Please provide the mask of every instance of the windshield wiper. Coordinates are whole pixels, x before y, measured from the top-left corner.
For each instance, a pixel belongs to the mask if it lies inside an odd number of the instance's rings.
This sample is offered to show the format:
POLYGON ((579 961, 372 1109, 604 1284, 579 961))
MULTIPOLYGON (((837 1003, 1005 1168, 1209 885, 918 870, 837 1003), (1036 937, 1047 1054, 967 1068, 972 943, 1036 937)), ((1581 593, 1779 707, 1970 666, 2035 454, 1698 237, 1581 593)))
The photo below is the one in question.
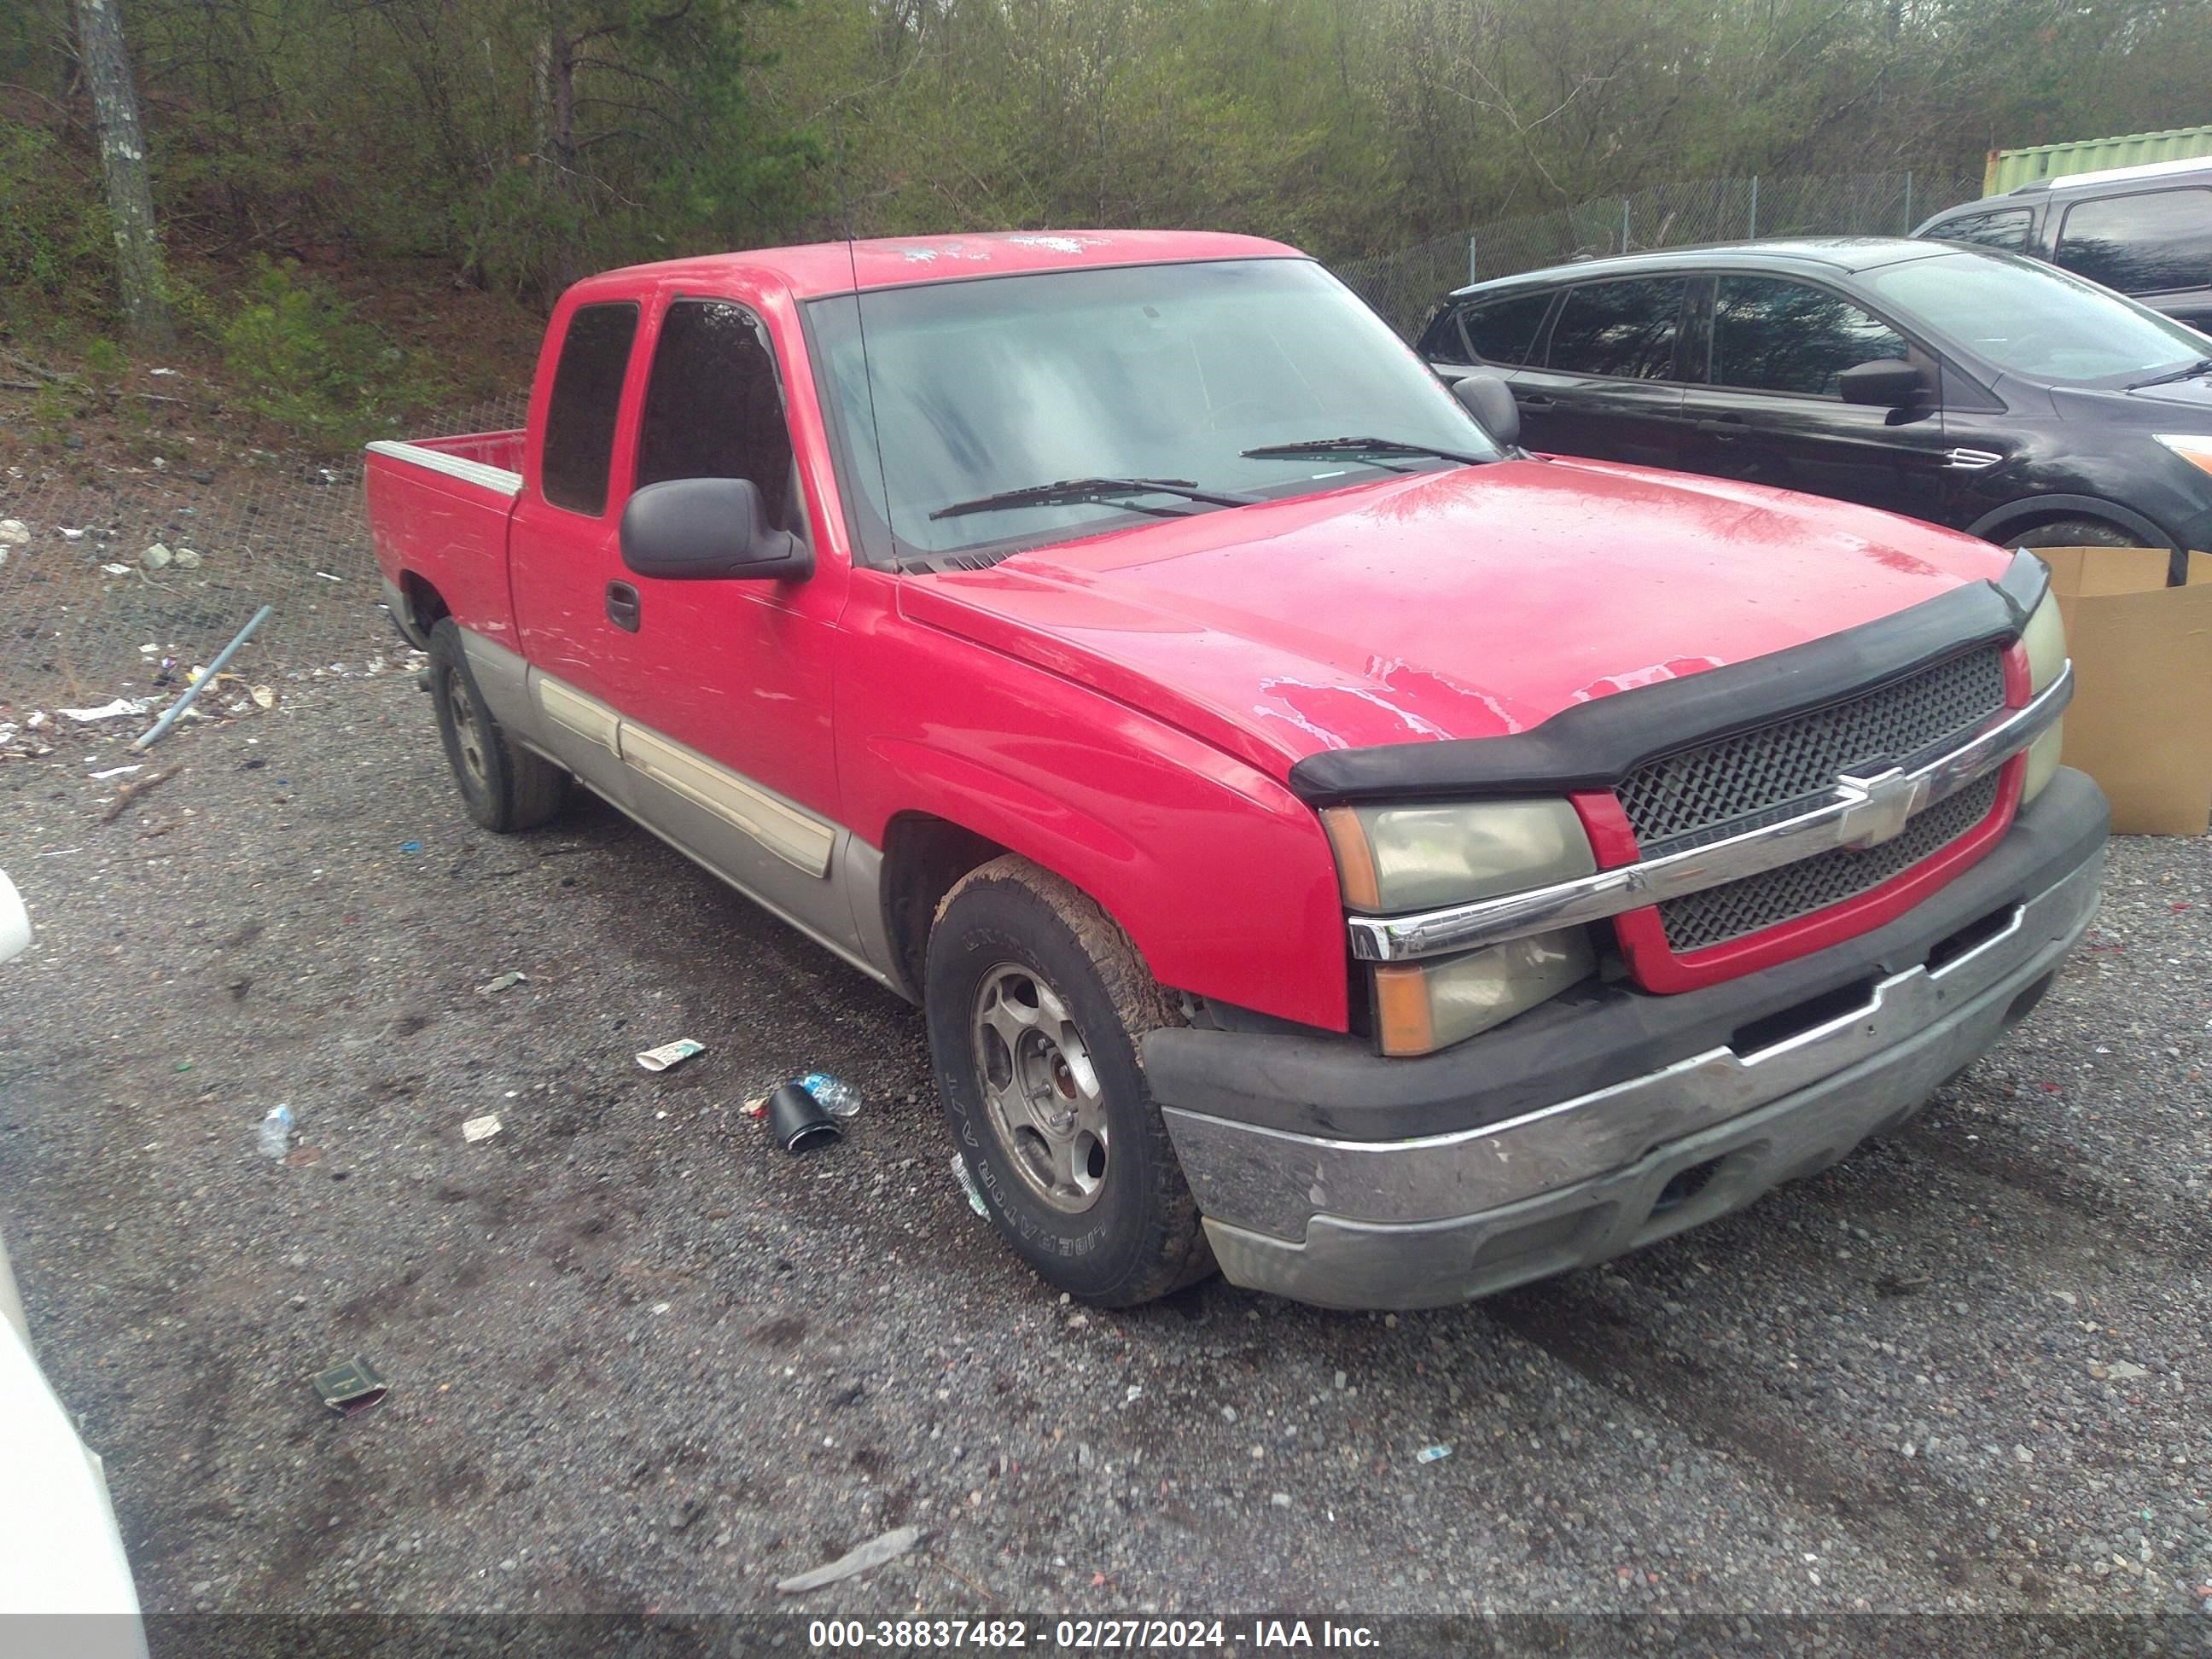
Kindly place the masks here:
POLYGON ((1485 465, 1498 459, 1425 444, 1370 436, 1344 436, 1265 446, 1242 451, 1243 457, 1254 459, 1323 457, 1333 455, 1415 455, 1433 457, 1467 465, 1485 465))
POLYGON ((1251 505, 1254 497, 1201 490, 1188 479, 1132 477, 1090 477, 1066 480, 997 492, 951 504, 929 514, 932 520, 1002 509, 1104 501, 1127 496, 1163 494, 1218 507, 1251 505))
POLYGON ((2126 390, 2133 391, 2195 378, 2212 372, 2212 357, 2203 357, 2177 369, 2130 385, 2126 390))

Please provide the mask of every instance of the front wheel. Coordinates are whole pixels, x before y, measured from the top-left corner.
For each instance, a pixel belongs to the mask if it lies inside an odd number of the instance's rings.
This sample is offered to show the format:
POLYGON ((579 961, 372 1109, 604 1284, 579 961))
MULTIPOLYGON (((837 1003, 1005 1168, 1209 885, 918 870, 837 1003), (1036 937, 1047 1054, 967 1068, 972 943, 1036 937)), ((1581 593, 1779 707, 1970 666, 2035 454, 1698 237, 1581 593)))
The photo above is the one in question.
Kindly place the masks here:
POLYGON ((963 877, 941 905, 929 939, 924 995, 936 1079, 955 1142, 994 1219, 1011 1244, 1048 1283, 1085 1303, 1112 1307, 1141 1304, 1206 1276, 1214 1267, 1197 1212, 1142 1072, 1138 1047, 1145 1032, 1176 1021, 1172 1006, 1120 927, 1085 894, 1024 860, 1006 856, 963 877))

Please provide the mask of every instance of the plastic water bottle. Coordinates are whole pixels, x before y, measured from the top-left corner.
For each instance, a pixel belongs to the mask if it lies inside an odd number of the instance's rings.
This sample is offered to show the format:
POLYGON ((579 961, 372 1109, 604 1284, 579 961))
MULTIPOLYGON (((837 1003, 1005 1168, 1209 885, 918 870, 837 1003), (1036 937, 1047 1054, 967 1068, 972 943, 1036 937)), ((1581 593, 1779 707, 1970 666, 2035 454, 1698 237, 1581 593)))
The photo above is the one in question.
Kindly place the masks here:
POLYGON ((977 1215, 988 1218, 990 1213, 984 1200, 971 1176, 963 1156, 957 1151, 951 1155, 951 1168, 969 1205, 977 1215))
POLYGON ((798 1079, 799 1085, 811 1094, 823 1109, 834 1118, 848 1119, 857 1115, 863 1106, 863 1097, 850 1085, 831 1074, 814 1071, 798 1079))
POLYGON ((261 1122, 258 1137, 258 1150, 263 1157, 280 1161, 288 1155, 295 1121, 288 1105, 279 1104, 270 1110, 261 1122))

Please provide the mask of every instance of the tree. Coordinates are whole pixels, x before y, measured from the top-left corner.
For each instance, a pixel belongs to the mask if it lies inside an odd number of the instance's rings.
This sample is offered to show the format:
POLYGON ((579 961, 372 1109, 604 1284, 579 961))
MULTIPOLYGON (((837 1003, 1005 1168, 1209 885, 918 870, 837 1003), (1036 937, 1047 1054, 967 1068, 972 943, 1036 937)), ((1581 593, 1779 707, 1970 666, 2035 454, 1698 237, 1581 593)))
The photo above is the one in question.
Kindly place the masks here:
POLYGON ((100 158, 115 246, 117 276, 127 324, 134 338, 145 346, 165 347, 173 343, 174 332, 167 295, 150 190, 145 143, 124 33, 115 0, 75 0, 79 52, 93 101, 100 158))

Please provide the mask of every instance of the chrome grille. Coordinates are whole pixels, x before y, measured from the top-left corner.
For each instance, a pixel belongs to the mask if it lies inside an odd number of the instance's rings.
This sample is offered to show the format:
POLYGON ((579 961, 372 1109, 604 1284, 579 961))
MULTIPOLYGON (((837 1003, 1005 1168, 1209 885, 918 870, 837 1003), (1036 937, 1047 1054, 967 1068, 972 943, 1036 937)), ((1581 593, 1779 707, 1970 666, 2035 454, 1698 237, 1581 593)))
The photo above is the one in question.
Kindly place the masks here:
POLYGON ((1894 839, 1865 849, 1838 848, 1748 878, 1663 902, 1657 907, 1669 948, 1678 955, 1703 950, 1825 908, 1870 891, 1948 846, 1983 822, 1994 809, 2002 775, 1999 770, 1917 814, 1894 839))
POLYGON ((1616 792, 1644 857, 1676 851, 1786 817, 1828 796, 1841 773, 1878 769, 1966 736, 2004 707, 2003 647, 1992 645, 1964 653, 1859 696, 1644 763, 1624 780, 1616 792))

